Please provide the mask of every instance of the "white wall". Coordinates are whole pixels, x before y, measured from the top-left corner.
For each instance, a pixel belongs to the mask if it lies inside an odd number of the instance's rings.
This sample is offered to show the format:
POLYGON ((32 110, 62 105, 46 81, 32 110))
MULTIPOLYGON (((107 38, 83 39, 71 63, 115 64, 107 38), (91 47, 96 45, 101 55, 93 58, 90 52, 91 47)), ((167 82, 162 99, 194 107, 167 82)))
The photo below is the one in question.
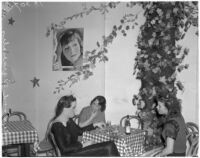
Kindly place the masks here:
MULTIPOLYGON (((38 131, 41 140, 43 138, 48 120, 53 116, 55 106, 58 100, 61 96, 72 92, 77 96, 78 102, 77 113, 83 107, 88 105, 92 98, 98 95, 106 95, 107 101, 106 118, 114 123, 118 123, 121 117, 127 114, 134 114, 136 108, 132 105, 131 101, 133 94, 137 94, 140 87, 140 81, 135 79, 135 76, 132 75, 133 71, 134 61, 137 49, 135 46, 140 24, 144 23, 144 17, 139 16, 139 26, 130 32, 126 38, 121 35, 108 47, 109 52, 108 54, 109 60, 106 64, 100 63, 94 71, 94 75, 87 80, 81 81, 70 88, 66 87, 62 93, 58 94, 52 94, 57 84, 58 79, 66 79, 71 72, 58 72, 52 71, 52 38, 45 36, 47 26, 53 22, 58 23, 65 18, 81 11, 83 6, 82 3, 44 3, 39 7, 32 6, 23 8, 21 12, 16 8, 11 11, 3 21, 3 28, 6 32, 6 38, 11 44, 7 47, 10 51, 9 55, 9 60, 16 82, 7 89, 9 96, 7 99, 8 104, 8 108, 25 112, 30 120, 38 131), (34 76, 40 79, 39 83, 41 87, 32 88, 32 84, 30 81, 34 76), (16 21, 13 26, 8 25, 7 19, 12 16, 16 21)), ((114 24, 118 25, 120 20, 124 13, 128 13, 134 9, 133 13, 139 11, 137 7, 131 10, 127 10, 122 3, 122 5, 110 11, 105 20, 103 15, 98 12, 94 12, 88 16, 67 22, 66 27, 84 27, 84 50, 91 50, 96 48, 96 42, 101 40, 102 36, 110 32, 114 24)), ((187 46, 191 49, 186 61, 190 65, 189 69, 184 71, 180 76, 185 85, 185 89, 184 93, 180 93, 183 103, 183 114, 187 122, 188 121, 198 122, 197 72, 198 60, 197 37, 193 36, 193 30, 190 31, 183 41, 183 46, 187 46)), ((87 7, 92 4, 87 3, 87 7)), ((95 6, 99 3, 93 3, 95 6)))

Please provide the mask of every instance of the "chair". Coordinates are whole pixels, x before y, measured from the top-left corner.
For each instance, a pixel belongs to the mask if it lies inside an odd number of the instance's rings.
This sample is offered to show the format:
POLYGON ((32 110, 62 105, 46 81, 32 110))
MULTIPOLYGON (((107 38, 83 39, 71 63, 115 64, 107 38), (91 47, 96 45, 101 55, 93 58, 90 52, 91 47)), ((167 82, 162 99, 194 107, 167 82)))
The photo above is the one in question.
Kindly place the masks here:
POLYGON ((187 130, 187 134, 189 134, 191 132, 199 132, 199 128, 198 125, 192 122, 187 122, 186 124, 187 130))
MULTIPOLYGON (((2 147, 3 152, 5 156, 21 156, 21 145, 19 144, 14 144, 10 145, 7 145, 2 147)), ((27 116, 26 118, 26 115, 22 112, 15 111, 11 113, 5 113, 2 117, 2 121, 3 123, 11 121, 20 120, 20 121, 25 120, 26 120, 27 116)))
POLYGON ((8 118, 7 116, 7 121, 17 120, 13 117, 17 117, 20 121, 27 120, 27 119, 26 115, 22 112, 18 112, 17 111, 10 113, 8 118))
POLYGON ((35 152, 36 156, 49 156, 47 157, 51 156, 49 157, 55 156, 55 152, 53 147, 49 141, 45 139, 44 138, 41 142, 40 140, 38 147, 39 145, 39 149, 35 152))
POLYGON ((51 141, 56 153, 56 156, 60 157, 61 155, 61 153, 58 147, 53 134, 54 133, 50 132, 49 135, 51 141))
MULTIPOLYGON (((143 128, 143 124, 141 119, 137 116, 131 115, 129 115, 130 120, 131 122, 131 126, 134 126, 132 125, 136 123, 136 125, 137 123, 136 128, 141 129, 143 128)), ((126 121, 127 116, 125 116, 121 118, 120 121, 120 126, 124 127, 125 119, 126 121)))
POLYGON ((186 156, 189 156, 194 157, 198 156, 198 152, 199 140, 199 133, 197 132, 192 132, 188 134, 186 138, 187 138, 187 145, 186 156))
POLYGON ((49 135, 52 123, 51 121, 50 121, 47 126, 47 129, 45 134, 45 138, 41 141, 39 142, 38 147, 40 147, 35 149, 35 150, 33 149, 35 154, 37 155, 35 156, 56 156, 55 153, 55 152, 54 148, 49 140, 48 135, 49 135))
POLYGON ((6 122, 9 116, 9 113, 5 113, 4 115, 3 113, 2 119, 2 123, 6 122))

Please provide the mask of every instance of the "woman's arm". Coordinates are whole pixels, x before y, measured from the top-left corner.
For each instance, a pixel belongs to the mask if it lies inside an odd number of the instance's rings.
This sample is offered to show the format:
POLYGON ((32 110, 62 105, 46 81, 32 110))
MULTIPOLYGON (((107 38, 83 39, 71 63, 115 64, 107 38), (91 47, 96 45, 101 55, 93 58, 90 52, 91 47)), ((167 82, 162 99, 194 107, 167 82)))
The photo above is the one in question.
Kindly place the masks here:
POLYGON ((175 140, 176 140, 178 132, 179 132, 179 127, 178 123, 174 120, 171 120, 167 122, 164 127, 163 134, 164 139, 165 137, 165 141, 166 147, 156 156, 165 156, 169 154, 173 153, 174 149, 175 140))
POLYGON ((169 154, 173 153, 174 147, 174 139, 173 139, 169 137, 167 137, 166 142, 166 146, 161 152, 156 155, 156 156, 161 157, 165 156, 169 154))
POLYGON ((90 131, 95 129, 96 128, 92 125, 94 124, 91 124, 82 128, 76 124, 73 120, 70 119, 68 122, 69 122, 68 125, 70 129, 73 129, 73 133, 77 135, 77 136, 81 136, 84 131, 90 131))
MULTIPOLYGON (((95 117, 97 116, 98 112, 97 110, 96 112, 92 112, 92 113, 88 119, 86 121, 82 122, 80 121, 79 123, 79 125, 81 128, 86 126, 90 125, 95 117)), ((81 117, 84 117, 84 115, 89 115, 83 111, 85 110, 82 110, 80 114, 80 119, 81 120, 83 119, 81 117)))

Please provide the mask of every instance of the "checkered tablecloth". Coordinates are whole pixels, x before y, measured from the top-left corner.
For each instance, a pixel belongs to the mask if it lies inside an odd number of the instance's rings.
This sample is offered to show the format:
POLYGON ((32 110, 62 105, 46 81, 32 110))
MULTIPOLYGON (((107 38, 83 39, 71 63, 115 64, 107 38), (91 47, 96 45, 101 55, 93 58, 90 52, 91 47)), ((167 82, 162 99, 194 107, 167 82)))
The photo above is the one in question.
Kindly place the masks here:
POLYGON ((145 148, 144 149, 145 137, 146 131, 137 129, 131 129, 131 133, 130 135, 126 135, 124 130, 125 129, 119 126, 112 126, 110 127, 106 127, 106 128, 102 130, 98 129, 93 131, 88 131, 83 133, 82 143, 86 142, 87 141, 92 141, 96 143, 98 143, 113 140, 115 143, 118 150, 120 154, 120 156, 137 156, 144 152, 145 148))
POLYGON ((31 143, 38 142, 39 140, 38 135, 36 130, 29 121, 25 120, 23 121, 11 121, 7 122, 2 125, 2 136, 3 134, 2 141, 2 145, 16 144, 25 143, 31 143))

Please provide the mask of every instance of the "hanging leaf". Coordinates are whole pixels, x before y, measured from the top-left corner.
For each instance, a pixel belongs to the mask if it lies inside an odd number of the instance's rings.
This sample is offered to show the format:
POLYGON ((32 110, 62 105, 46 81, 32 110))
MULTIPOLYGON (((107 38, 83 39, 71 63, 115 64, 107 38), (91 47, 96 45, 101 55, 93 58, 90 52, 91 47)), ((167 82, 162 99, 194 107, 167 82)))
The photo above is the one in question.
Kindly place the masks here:
POLYGON ((122 25, 121 24, 118 28, 118 30, 121 30, 122 29, 122 25))
POLYGON ((178 80, 176 84, 179 89, 179 90, 183 91, 184 89, 184 88, 183 84, 179 81, 178 80))
POLYGON ((97 41, 97 46, 100 47, 99 41, 98 43, 97 41))

